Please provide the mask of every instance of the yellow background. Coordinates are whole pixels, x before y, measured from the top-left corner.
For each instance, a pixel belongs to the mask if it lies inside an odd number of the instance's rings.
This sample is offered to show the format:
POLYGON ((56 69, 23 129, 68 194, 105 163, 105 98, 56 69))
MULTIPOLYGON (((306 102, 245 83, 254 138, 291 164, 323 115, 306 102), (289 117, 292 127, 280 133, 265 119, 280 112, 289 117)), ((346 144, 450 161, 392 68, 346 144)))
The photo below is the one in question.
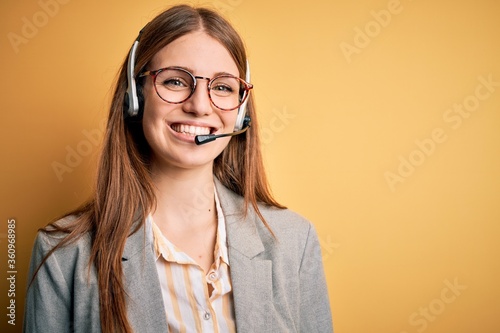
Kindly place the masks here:
MULTIPOLYGON (((290 1, 224 0, 190 2, 220 8, 240 32, 248 47, 264 143, 265 160, 274 192, 280 201, 313 221, 321 241, 335 327, 337 333, 442 333, 500 333, 500 129, 500 3, 493 0, 432 1, 428 0, 290 1), (465 104, 475 110, 451 121, 453 106, 465 104), (479 79, 495 81, 488 89, 479 79), (430 144, 435 130, 441 133, 430 144), (482 99, 473 99, 478 90, 482 99)), ((37 0, 2 0, 0 5, 1 177, 0 191, 1 332, 20 332, 27 265, 36 229, 85 200, 91 189, 98 148, 85 134, 99 135, 109 102, 111 85, 118 69, 139 29, 161 10, 177 1, 131 1, 66 0, 45 17, 37 0), (7 219, 16 218, 17 252, 16 327, 6 326, 7 286, 6 281, 7 219), (73 156, 71 171, 57 175, 53 168, 54 162, 67 165, 67 152, 75 150, 80 158, 73 156), (25 22, 38 23, 37 31, 24 30, 30 37, 16 47, 10 40, 14 34, 21 38, 25 22)))

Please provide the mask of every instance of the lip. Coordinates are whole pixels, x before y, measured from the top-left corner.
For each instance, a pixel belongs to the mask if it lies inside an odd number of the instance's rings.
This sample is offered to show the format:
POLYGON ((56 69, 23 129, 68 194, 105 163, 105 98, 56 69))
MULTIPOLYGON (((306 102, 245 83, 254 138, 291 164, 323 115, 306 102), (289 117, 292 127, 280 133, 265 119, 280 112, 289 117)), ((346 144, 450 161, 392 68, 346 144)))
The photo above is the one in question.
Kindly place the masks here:
POLYGON ((216 127, 212 125, 205 122, 195 121, 188 121, 178 120, 180 121, 175 121, 167 122, 167 126, 169 130, 173 135, 175 137, 179 140, 185 142, 194 143, 196 135, 192 135, 176 132, 178 131, 173 130, 171 126, 175 124, 179 124, 192 126, 199 127, 206 127, 210 128, 210 134, 215 134, 219 131, 220 127, 216 127))

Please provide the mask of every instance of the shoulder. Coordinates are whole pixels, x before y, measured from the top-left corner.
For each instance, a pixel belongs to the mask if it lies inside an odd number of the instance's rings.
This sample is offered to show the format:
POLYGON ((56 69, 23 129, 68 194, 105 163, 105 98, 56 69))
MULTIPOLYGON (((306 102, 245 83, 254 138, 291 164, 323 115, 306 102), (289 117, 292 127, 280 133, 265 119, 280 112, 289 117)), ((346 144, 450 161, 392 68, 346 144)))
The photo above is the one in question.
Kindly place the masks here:
MULTIPOLYGON (((75 215, 68 215, 56 221, 51 223, 37 232, 36 242, 50 246, 55 246, 67 237, 70 231, 74 229, 74 228, 78 222, 78 217, 75 215)), ((85 234, 84 237, 81 237, 83 241, 87 238, 85 234)))
MULTIPOLYGON (((77 216, 71 215, 60 219, 48 226, 38 232, 34 242, 32 260, 41 261, 52 250, 57 247, 57 249, 50 255, 59 262, 65 262, 69 267, 69 262, 76 261, 76 257, 88 257, 90 253, 91 238, 89 234, 85 234, 74 240, 65 244, 64 241, 68 235, 70 234, 61 230, 70 229, 78 222, 77 216)), ((53 260, 48 260, 49 262, 53 260)))
POLYGON ((314 227, 310 221, 301 215, 289 209, 282 209, 262 204, 259 204, 258 206, 262 215, 271 228, 271 229, 277 236, 282 235, 290 235, 297 234, 307 236, 314 227))
POLYGON ((71 227, 80 221, 74 216, 69 216, 55 222, 38 232, 33 249, 28 276, 28 286, 26 294, 25 319, 24 324, 26 331, 66 332, 77 326, 84 331, 98 332, 99 323, 97 319, 99 314, 97 276, 93 266, 89 266, 90 248, 90 237, 87 233, 72 242, 64 243, 68 236, 68 232, 60 231, 71 227), (57 312, 57 316, 52 315, 57 312), (86 320, 81 320, 82 316, 86 320))
POLYGON ((263 205, 258 208, 275 237, 273 237, 262 221, 258 217, 254 220, 262 241, 266 248, 272 252, 275 252, 284 258, 288 258, 290 264, 292 263, 300 265, 305 256, 321 257, 319 241, 314 225, 307 219, 301 215, 289 209, 281 209, 263 205))
MULTIPOLYGON (((249 205, 247 213, 242 209, 245 207, 244 198, 224 186, 216 179, 216 185, 219 199, 226 218, 231 219, 232 215, 241 217, 246 216, 245 223, 254 223, 260 235, 263 240, 271 240, 274 238, 265 225, 266 222, 274 234, 275 238, 279 240, 290 241, 295 240, 304 243, 309 236, 311 231, 315 234, 314 228, 308 219, 289 209, 283 209, 261 203, 258 203, 258 209, 265 221, 265 223, 260 219, 254 208, 249 205)), ((238 218, 240 222, 244 220, 238 218)))

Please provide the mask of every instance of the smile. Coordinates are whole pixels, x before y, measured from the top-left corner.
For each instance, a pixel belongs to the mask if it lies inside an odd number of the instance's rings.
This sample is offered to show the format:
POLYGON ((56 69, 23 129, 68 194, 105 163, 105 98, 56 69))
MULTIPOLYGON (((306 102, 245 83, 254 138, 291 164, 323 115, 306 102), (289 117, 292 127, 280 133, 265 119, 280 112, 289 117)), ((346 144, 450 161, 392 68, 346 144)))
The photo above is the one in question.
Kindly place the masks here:
POLYGON ((183 124, 175 123, 170 126, 174 131, 180 133, 192 136, 201 135, 206 135, 211 133, 211 131, 212 131, 210 127, 202 127, 183 124))

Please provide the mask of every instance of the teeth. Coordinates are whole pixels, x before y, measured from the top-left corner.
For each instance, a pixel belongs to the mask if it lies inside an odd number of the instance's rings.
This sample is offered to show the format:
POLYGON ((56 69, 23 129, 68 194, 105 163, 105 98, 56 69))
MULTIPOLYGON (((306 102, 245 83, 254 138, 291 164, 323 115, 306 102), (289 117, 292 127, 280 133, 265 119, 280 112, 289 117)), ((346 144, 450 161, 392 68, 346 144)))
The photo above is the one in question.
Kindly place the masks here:
POLYGON ((175 131, 181 133, 182 133, 193 136, 198 135, 205 135, 210 134, 210 128, 208 127, 201 127, 182 124, 174 124, 170 127, 175 131))

